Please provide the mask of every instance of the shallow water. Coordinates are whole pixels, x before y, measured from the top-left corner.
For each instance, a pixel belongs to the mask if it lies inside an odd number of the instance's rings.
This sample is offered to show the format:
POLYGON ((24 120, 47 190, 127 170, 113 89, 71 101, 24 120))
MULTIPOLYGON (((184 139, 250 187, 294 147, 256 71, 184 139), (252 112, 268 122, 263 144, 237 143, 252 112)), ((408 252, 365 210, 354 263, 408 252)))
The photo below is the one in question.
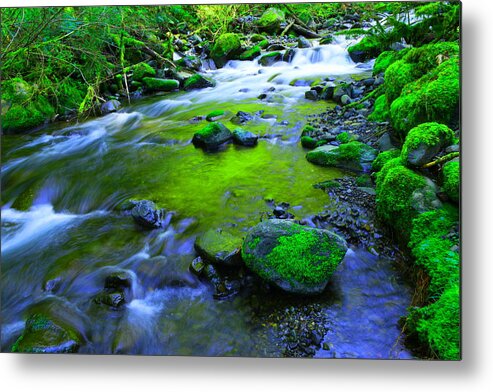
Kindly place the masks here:
MULTIPOLYGON (((260 67, 257 62, 233 62, 221 70, 207 72, 217 83, 216 88, 168 94, 139 101, 116 113, 75 125, 26 136, 4 136, 2 143, 2 349, 6 351, 22 331, 25 309, 47 296, 42 286, 52 279, 61 279, 56 296, 69 301, 87 317, 90 333, 89 343, 81 348, 80 352, 146 354, 275 356, 281 355, 276 334, 268 327, 259 324, 248 292, 224 301, 213 300, 211 287, 195 280, 187 268, 194 256, 193 243, 196 237, 208 229, 222 227, 241 236, 272 209, 272 201, 290 203, 292 212, 300 219, 323 211, 328 202, 326 194, 313 188, 313 184, 345 175, 338 170, 309 165, 299 141, 299 134, 306 123, 305 115, 324 110, 327 103, 306 101, 303 96, 308 87, 290 86, 293 80, 330 77, 340 79, 369 71, 351 62, 345 50, 347 42, 342 41, 334 45, 300 50, 291 63, 278 63, 271 67, 260 67), (237 127, 228 121, 237 111, 264 112, 242 127, 263 137, 255 148, 227 145, 218 152, 208 153, 194 147, 190 138, 207 122, 192 120, 217 109, 228 112, 222 122, 231 129, 237 127), (115 268, 124 269, 134 276, 133 299, 119 312, 93 304, 92 298, 103 288, 104 275, 115 268), (171 212, 171 225, 165 230, 146 231, 136 227, 130 217, 120 213, 117 207, 127 199, 149 199, 171 212), (190 283, 184 287, 171 284, 173 276, 180 276, 190 283), (259 100, 256 96, 273 87, 266 100, 259 100)), ((324 304, 329 331, 324 340, 332 345, 331 351, 321 350, 316 355, 341 357, 362 356, 391 357, 402 348, 399 342, 393 347, 398 335, 396 323, 410 301, 408 289, 402 284, 388 284, 398 278, 389 261, 383 261, 363 251, 348 253, 327 293, 315 300, 324 304), (354 329, 367 321, 372 325, 364 331, 354 329)), ((288 301, 272 301, 273 312, 289 305, 288 301)))

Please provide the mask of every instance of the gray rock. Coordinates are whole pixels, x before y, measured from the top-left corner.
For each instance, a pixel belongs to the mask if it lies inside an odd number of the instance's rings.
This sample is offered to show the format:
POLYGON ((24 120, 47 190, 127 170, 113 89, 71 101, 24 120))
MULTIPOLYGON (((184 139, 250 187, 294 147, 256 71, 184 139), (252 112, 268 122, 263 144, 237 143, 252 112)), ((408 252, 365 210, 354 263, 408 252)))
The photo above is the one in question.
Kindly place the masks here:
POLYGON ((311 42, 309 40, 302 36, 299 36, 297 40, 298 49, 299 48, 311 48, 312 46, 311 42))
POLYGON ((377 141, 378 148, 380 152, 387 151, 395 148, 391 140, 390 134, 387 132, 380 137, 377 141))
POLYGON ((163 221, 164 211, 162 210, 158 210, 156 206, 153 202, 146 200, 136 202, 134 206, 131 211, 131 214, 136 223, 146 228, 154 229, 162 226, 163 221))
POLYGON ((117 100, 115 99, 113 99, 106 102, 104 102, 101 106, 101 110, 102 114, 106 114, 110 113, 115 112, 121 107, 121 103, 117 100))
POLYGON ((229 233, 224 231, 213 230, 209 230, 197 238, 195 242, 194 247, 199 256, 211 263, 229 266, 237 266, 242 264, 242 261, 240 253, 241 243, 241 238, 236 237, 229 233))
POLYGON ((221 123, 219 122, 211 122, 205 127, 201 130, 194 134, 192 142, 196 147, 200 147, 209 150, 215 150, 221 145, 231 140, 233 136, 230 130, 221 123))
POLYGON ((233 142, 236 144, 245 146, 250 147, 252 147, 256 145, 258 141, 258 136, 256 135, 251 132, 240 129, 235 129, 232 134, 233 134, 233 142))
POLYGON ((307 153, 306 158, 309 162, 323 166, 332 167, 336 167, 346 170, 358 172, 367 172, 371 169, 371 164, 377 155, 377 150, 363 143, 356 141, 352 141, 352 142, 338 146, 339 147, 328 145, 321 146, 307 153))
POLYGON ((350 97, 349 96, 349 95, 344 94, 346 95, 343 95, 340 99, 341 104, 343 105, 347 105, 351 103, 352 101, 350 97))
POLYGON ((318 99, 318 95, 317 91, 313 90, 310 90, 305 92, 305 99, 311 100, 313 101, 317 101, 318 99))

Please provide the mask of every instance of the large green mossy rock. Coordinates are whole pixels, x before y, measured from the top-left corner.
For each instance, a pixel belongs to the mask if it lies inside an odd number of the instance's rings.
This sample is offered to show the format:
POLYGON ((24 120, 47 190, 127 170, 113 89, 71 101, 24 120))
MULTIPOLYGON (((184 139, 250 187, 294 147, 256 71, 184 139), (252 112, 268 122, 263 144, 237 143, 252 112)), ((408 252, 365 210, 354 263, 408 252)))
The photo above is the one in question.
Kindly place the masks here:
POLYGON ((201 89, 215 86, 215 82, 199 74, 196 74, 186 79, 184 83, 184 91, 188 91, 196 89, 201 89))
POLYGON ((134 66, 133 69, 132 79, 135 81, 142 81, 144 77, 154 77, 156 74, 156 70, 149 65, 149 64, 143 62, 134 66))
POLYGON ((214 61, 217 67, 222 67, 230 60, 237 59, 240 54, 242 53, 242 49, 240 39, 238 35, 233 33, 227 33, 219 36, 215 42, 210 54, 211 57, 214 61))
POLYGON ((233 136, 230 130, 220 122, 212 122, 206 126, 199 131, 195 133, 193 137, 192 142, 195 146, 203 148, 207 150, 215 150, 221 145, 231 140, 233 136))
POLYGON ((179 81, 172 79, 165 79, 148 77, 144 77, 142 80, 146 88, 151 91, 163 91, 167 92, 175 90, 179 88, 179 81))
POLYGON ((290 293, 305 295, 319 294, 324 290, 330 278, 346 254, 347 248, 346 240, 329 231, 300 225, 288 220, 271 219, 260 223, 251 229, 244 240, 242 248, 242 256, 246 266, 266 281, 281 289, 290 293))
POLYGON ((423 123, 410 130, 406 137, 402 150, 401 157, 403 162, 408 166, 419 167, 429 162, 445 147, 451 144, 454 139, 454 132, 445 125, 432 122, 430 123, 423 123))
POLYGON ((458 202, 460 197, 460 165, 459 161, 450 161, 445 164, 442 169, 443 181, 443 190, 449 197, 453 202, 458 202))
POLYGON ((439 208, 442 206, 436 195, 438 190, 436 186, 432 181, 425 177, 404 166, 401 158, 395 158, 388 161, 383 167, 377 175, 376 182, 376 194, 377 214, 383 221, 393 228, 403 242, 407 243, 412 225, 412 220, 422 213, 439 208))
POLYGON ((370 170, 372 162, 376 158, 378 151, 371 147, 363 143, 355 141, 339 145, 338 147, 327 145, 321 146, 307 153, 306 158, 309 162, 322 166, 333 167, 337 167, 346 170, 361 172, 366 172, 370 170))
POLYGON ((212 263, 228 266, 236 266, 242 264, 241 254, 240 252, 242 243, 242 239, 224 231, 213 230, 209 230, 197 238, 194 245, 196 252, 205 260, 212 263))
POLYGON ((240 55, 239 59, 242 60, 252 60, 259 56, 261 54, 261 50, 260 46, 256 45, 251 48, 246 50, 240 55))
POLYGON ((81 345, 85 340, 85 335, 86 321, 84 316, 79 312, 75 306, 57 297, 52 296, 47 298, 34 306, 29 310, 29 315, 23 332, 12 347, 12 352, 39 353, 72 353, 77 352, 81 345))
POLYGON ((273 52, 267 53, 261 56, 258 61, 263 66, 270 66, 276 63, 277 62, 282 60, 282 53, 277 51, 273 52))
POLYGON ((264 12, 259 20, 258 19, 257 25, 260 30, 272 34, 278 32, 281 28, 281 24, 285 22, 285 17, 284 13, 280 10, 276 8, 269 8, 264 12))
POLYGON ((351 58, 355 62, 363 62, 377 57, 383 50, 382 45, 374 36, 366 36, 359 42, 353 45, 348 48, 348 52, 351 58))
POLYGON ((15 78, 7 80, 1 82, 1 124, 3 132, 13 132, 27 130, 42 125, 53 117, 55 110, 46 97, 40 94, 35 87, 20 78, 15 78))

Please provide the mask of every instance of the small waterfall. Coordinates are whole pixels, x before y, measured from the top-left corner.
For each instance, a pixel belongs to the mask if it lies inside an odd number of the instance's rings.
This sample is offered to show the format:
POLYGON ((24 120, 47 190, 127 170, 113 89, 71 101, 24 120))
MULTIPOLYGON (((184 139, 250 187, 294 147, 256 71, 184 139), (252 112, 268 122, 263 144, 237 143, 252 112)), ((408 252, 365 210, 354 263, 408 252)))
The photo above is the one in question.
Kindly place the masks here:
POLYGON ((305 66, 311 64, 322 64, 329 69, 332 67, 349 67, 355 65, 349 56, 347 51, 343 46, 330 44, 332 45, 326 45, 305 49, 299 50, 298 49, 291 62, 291 66, 305 66))

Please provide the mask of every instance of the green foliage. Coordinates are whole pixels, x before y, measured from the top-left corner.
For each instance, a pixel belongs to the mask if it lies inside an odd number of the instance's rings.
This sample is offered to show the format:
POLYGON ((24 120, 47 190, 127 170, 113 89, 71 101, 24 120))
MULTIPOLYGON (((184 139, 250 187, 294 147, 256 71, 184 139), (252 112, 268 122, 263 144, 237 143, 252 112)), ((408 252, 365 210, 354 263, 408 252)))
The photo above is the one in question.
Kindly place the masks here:
POLYGON ((401 151, 397 149, 390 149, 392 150, 384 151, 378 154, 377 158, 373 161, 372 166, 372 171, 377 172, 379 172, 383 167, 386 163, 395 158, 400 157, 401 153, 401 151))
POLYGON ((448 196, 452 200, 458 203, 460 195, 460 165, 459 161, 449 161, 444 165, 442 169, 443 179, 443 189, 448 196))
POLYGON ((385 95, 381 95, 375 100, 373 112, 368 116, 368 120, 378 122, 383 122, 388 120, 390 115, 389 111, 389 107, 387 101, 387 99, 385 95))

